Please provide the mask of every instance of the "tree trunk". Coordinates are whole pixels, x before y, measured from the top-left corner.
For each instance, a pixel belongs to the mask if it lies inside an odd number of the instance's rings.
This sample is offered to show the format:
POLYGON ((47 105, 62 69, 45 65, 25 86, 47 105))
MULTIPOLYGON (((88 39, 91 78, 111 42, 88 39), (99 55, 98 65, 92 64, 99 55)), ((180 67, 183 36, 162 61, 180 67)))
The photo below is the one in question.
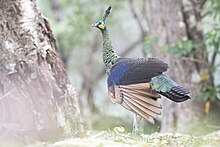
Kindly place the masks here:
POLYGON ((1 143, 7 139, 11 140, 28 141, 38 140, 41 141, 51 139, 56 139, 67 134, 70 130, 74 133, 82 131, 79 108, 75 89, 71 86, 65 71, 64 66, 58 54, 54 38, 47 20, 44 18, 36 7, 36 0, 1 0, 0 5, 0 49, 1 51, 0 60, 0 139, 1 143))
MULTIPOLYGON (((164 59, 169 65, 169 70, 167 74, 180 85, 190 90, 192 99, 180 104, 174 103, 169 100, 164 98, 162 101, 163 105, 162 120, 162 124, 161 132, 171 131, 171 132, 175 131, 185 133, 193 132, 196 126, 202 118, 203 114, 203 103, 201 102, 201 98, 202 84, 200 80, 195 80, 194 76, 204 71, 204 67, 203 64, 198 64, 191 61, 184 61, 167 53, 161 52, 160 48, 166 45, 170 45, 175 44, 180 40, 192 39, 194 43, 203 44, 202 36, 201 32, 197 28, 198 18, 195 13, 190 13, 184 9, 185 5, 183 5, 181 0, 146 0, 146 11, 147 17, 146 17, 149 27, 149 34, 158 37, 158 42, 153 45, 152 51, 154 56, 158 56, 164 59), (189 17, 185 17, 186 15, 190 15, 190 19, 189 17), (199 65, 199 69, 197 68, 199 65)), ((191 9, 187 9, 188 11, 195 7, 188 7, 191 9)))

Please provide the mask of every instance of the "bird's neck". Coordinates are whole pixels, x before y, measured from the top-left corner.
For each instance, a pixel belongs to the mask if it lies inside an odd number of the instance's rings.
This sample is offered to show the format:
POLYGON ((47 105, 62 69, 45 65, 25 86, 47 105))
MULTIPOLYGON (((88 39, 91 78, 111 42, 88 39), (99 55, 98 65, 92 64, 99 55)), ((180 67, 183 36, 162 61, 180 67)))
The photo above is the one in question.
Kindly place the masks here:
POLYGON ((106 68, 111 68, 114 63, 116 62, 119 57, 116 53, 115 54, 114 48, 110 39, 109 36, 107 28, 106 29, 106 26, 104 30, 102 30, 103 40, 103 50, 102 48, 103 60, 104 64, 108 67, 106 68))

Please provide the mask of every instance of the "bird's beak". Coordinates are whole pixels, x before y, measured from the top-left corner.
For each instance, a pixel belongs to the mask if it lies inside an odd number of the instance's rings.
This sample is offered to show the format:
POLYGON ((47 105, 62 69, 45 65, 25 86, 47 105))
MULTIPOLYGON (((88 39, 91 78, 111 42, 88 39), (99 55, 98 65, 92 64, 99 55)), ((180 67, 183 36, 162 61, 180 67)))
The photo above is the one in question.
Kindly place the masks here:
POLYGON ((92 27, 96 27, 96 23, 95 23, 90 26, 92 27))

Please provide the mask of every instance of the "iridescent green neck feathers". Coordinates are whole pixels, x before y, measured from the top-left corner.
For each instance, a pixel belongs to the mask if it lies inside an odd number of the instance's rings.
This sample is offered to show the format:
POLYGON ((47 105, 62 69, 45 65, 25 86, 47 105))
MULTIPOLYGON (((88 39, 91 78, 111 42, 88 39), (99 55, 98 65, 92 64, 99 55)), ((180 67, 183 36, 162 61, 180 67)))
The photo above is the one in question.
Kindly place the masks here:
POLYGON ((109 38, 108 31, 106 27, 105 25, 105 27, 102 31, 103 39, 103 47, 102 51, 103 55, 103 61, 107 67, 107 68, 111 68, 114 63, 116 62, 119 57, 116 53, 115 54, 114 48, 110 39, 109 38))

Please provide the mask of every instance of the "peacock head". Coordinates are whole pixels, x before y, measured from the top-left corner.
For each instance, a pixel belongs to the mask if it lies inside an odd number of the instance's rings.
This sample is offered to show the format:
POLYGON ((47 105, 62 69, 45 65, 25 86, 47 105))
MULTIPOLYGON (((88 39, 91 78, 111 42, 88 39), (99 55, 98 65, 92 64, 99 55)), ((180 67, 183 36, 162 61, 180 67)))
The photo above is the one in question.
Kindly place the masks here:
POLYGON ((105 13, 102 20, 96 21, 97 22, 93 24, 92 27, 96 27, 100 29, 102 31, 103 30, 107 30, 106 27, 105 21, 109 14, 110 14, 111 6, 109 6, 105 11, 105 13))
POLYGON ((93 24, 92 27, 96 27, 100 29, 100 30, 104 30, 106 27, 106 25, 104 21, 102 20, 98 20, 100 21, 95 21, 97 22, 93 24))

